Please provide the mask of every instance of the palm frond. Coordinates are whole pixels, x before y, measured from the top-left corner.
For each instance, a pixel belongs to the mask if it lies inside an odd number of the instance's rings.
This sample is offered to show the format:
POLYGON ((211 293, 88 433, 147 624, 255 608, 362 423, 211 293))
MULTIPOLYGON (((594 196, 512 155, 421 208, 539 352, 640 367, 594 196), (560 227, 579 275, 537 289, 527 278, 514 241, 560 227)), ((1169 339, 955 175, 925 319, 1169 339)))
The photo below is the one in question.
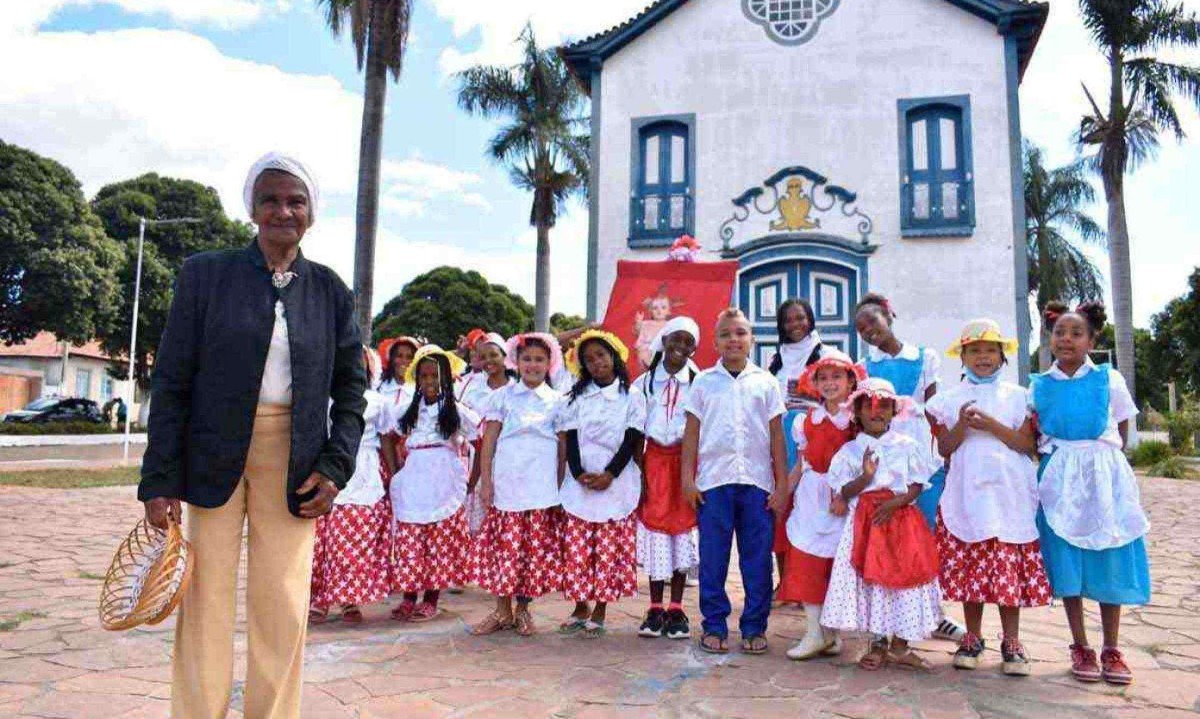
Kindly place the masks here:
POLYGON ((1126 47, 1127 51, 1137 53, 1153 51, 1169 46, 1195 46, 1200 43, 1200 23, 1195 13, 1188 13, 1182 3, 1173 5, 1154 4, 1140 19, 1136 33, 1130 39, 1126 47))
POLYGON ((380 40, 383 45, 383 55, 384 61, 394 80, 399 81, 403 67, 403 63, 410 31, 413 5, 412 0, 358 0, 360 4, 385 3, 380 10, 381 31, 380 40))

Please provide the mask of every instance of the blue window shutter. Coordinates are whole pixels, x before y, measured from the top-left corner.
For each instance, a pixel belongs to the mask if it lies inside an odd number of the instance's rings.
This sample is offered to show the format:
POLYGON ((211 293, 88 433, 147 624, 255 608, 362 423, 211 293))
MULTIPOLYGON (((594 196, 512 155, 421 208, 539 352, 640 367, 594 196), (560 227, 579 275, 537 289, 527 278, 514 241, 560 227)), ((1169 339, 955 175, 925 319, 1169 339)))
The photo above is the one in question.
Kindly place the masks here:
POLYGON ((667 246, 682 234, 694 234, 694 184, 695 180, 694 115, 634 119, 634 131, 630 209, 630 247, 667 246))
POLYGON ((904 236, 960 236, 972 234, 975 222, 969 96, 899 101, 901 172, 901 226, 904 236))

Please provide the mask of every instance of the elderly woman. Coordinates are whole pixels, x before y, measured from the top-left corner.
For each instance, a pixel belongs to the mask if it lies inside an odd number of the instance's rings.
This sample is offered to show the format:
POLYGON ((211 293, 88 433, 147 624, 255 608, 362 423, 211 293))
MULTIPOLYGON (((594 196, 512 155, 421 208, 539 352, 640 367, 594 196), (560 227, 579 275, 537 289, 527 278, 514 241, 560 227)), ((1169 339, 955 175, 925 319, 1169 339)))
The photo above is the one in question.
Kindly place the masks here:
POLYGON ((188 259, 181 269, 153 373, 149 438, 138 494, 149 522, 159 527, 181 519, 180 501, 190 505, 184 526, 195 553, 194 575, 181 603, 176 632, 171 715, 176 719, 218 719, 225 716, 231 699, 237 577, 244 525, 248 521, 247 664, 243 714, 254 719, 298 719, 315 518, 328 513, 338 492, 351 475, 364 424, 366 377, 350 291, 332 270, 303 258, 298 245, 317 214, 318 188, 308 170, 293 158, 270 153, 254 164, 245 183, 244 200, 259 234, 246 248, 202 253, 188 259))

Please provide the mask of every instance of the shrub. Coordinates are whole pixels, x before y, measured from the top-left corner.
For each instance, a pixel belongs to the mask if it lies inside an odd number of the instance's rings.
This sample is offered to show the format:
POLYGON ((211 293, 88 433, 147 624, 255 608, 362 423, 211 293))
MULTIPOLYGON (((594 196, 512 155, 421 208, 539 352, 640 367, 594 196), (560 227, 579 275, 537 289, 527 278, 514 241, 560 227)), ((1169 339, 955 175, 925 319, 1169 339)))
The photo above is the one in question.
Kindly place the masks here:
POLYGON ((1192 472, 1186 461, 1180 457, 1174 456, 1166 459, 1156 464, 1150 468, 1149 473, 1153 476, 1170 478, 1175 479, 1186 479, 1192 477, 1192 472))
POLYGON ((1136 467, 1146 467, 1157 464, 1171 457, 1173 453, 1170 445, 1164 442, 1153 440, 1148 440, 1140 443, 1130 454, 1130 462, 1136 467))
POLYGON ((16 435, 23 436, 46 435, 67 435, 106 434, 117 433, 109 425, 102 423, 80 422, 54 422, 41 424, 32 423, 0 422, 0 435, 16 435))
POLYGON ((1169 415, 1167 421, 1169 440, 1171 446, 1176 452, 1190 454, 1196 450, 1195 435, 1200 429, 1200 415, 1191 409, 1174 412, 1169 415))

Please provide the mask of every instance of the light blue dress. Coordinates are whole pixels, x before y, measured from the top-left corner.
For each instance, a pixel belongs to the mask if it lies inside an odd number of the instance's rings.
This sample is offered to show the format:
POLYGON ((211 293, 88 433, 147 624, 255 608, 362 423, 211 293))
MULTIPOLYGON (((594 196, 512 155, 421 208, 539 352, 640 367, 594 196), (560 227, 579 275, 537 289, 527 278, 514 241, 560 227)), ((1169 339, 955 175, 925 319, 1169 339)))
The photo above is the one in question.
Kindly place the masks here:
MULTIPOLYGON (((1043 507, 1038 509, 1037 518, 1041 549, 1054 597, 1085 597, 1105 604, 1122 605, 1139 605, 1149 602, 1151 590, 1148 560, 1143 536, 1120 546, 1101 550, 1083 549, 1061 538, 1048 524, 1043 507)), ((1068 441, 1097 440, 1104 434, 1109 418, 1110 393, 1108 365, 1101 365, 1077 378, 1066 380, 1053 377, 1046 372, 1032 378, 1032 395, 1040 432, 1051 438, 1068 441)), ((1053 457, 1053 453, 1043 456, 1039 469, 1039 483, 1053 457)))

